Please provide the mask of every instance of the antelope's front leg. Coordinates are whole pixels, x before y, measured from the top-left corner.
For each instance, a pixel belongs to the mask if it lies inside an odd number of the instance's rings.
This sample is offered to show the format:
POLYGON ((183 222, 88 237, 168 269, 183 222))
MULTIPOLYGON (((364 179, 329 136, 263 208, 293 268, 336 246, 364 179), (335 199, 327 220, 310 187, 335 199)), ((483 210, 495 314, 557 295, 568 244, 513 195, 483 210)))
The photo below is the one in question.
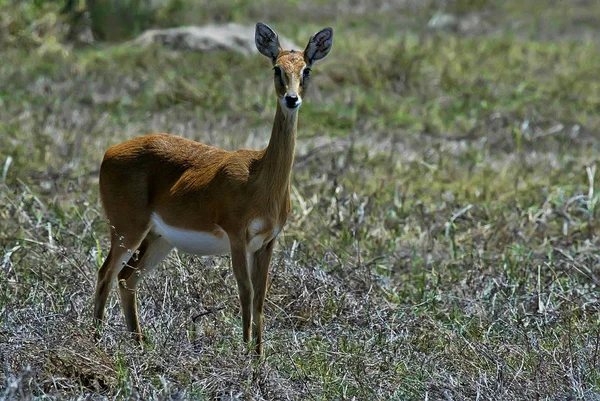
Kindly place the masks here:
POLYGON ((274 239, 263 248, 257 251, 253 257, 253 263, 251 276, 254 294, 253 303, 253 337, 256 347, 256 351, 258 355, 262 355, 263 310, 267 288, 269 267, 275 242, 274 239))
POLYGON ((242 241, 232 241, 230 238, 231 248, 231 255, 233 272, 238 286, 239 296, 241 305, 242 319, 243 339, 247 344, 250 340, 251 308, 252 304, 252 286, 248 269, 248 263, 245 243, 242 241))

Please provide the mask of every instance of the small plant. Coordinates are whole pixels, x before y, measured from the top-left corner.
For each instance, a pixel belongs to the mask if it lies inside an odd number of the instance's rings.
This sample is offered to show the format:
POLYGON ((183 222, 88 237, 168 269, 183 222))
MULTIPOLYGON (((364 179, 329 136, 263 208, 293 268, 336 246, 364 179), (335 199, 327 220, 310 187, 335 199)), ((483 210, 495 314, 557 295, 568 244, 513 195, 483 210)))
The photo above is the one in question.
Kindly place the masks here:
POLYGON ((589 216, 590 220, 594 219, 598 205, 600 202, 600 193, 596 193, 595 186, 596 164, 586 167, 586 171, 587 175, 589 188, 588 187, 587 208, 589 212, 589 216))

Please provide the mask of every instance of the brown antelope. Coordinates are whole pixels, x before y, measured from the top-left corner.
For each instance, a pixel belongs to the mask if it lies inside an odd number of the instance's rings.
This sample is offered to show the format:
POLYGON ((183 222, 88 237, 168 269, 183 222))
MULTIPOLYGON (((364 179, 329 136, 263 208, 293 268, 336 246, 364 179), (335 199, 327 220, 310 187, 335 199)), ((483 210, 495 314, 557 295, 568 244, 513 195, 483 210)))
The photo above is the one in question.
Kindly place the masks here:
POLYGON ((138 318, 136 292, 140 280, 161 262, 175 246, 181 251, 202 255, 231 254, 232 267, 238 288, 241 307, 243 340, 249 342, 251 325, 257 353, 262 354, 263 308, 267 285, 268 271, 276 237, 280 232, 290 211, 290 178, 294 155, 299 107, 308 84, 313 63, 327 55, 332 47, 333 32, 330 27, 313 34, 303 52, 281 49, 277 34, 265 24, 257 23, 254 40, 259 51, 270 59, 273 65, 277 106, 270 140, 266 149, 259 151, 242 149, 231 152, 168 134, 152 134, 135 138, 108 149, 101 164, 99 186, 102 203, 111 227, 111 249, 99 272, 94 302, 94 319, 98 330, 103 318, 109 290, 117 277, 120 297, 128 329, 142 345, 142 335, 138 318))

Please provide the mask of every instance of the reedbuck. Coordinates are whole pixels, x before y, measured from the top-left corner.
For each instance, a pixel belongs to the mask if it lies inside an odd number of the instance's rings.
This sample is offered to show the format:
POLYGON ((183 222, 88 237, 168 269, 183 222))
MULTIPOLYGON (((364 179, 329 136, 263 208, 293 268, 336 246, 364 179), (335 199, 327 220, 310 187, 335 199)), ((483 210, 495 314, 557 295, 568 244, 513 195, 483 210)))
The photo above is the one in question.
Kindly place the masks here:
POLYGON ((333 31, 329 27, 314 34, 303 52, 281 49, 277 34, 265 24, 257 23, 254 41, 259 51, 273 63, 275 91, 277 97, 275 118, 269 143, 266 149, 259 151, 242 149, 231 152, 168 134, 152 134, 132 139, 108 149, 101 165, 99 186, 102 203, 111 226, 111 249, 99 272, 94 301, 94 319, 98 334, 112 282, 118 277, 118 289, 128 329, 141 345, 142 335, 138 318, 136 294, 139 281, 161 262, 175 246, 181 251, 202 255, 231 254, 232 268, 237 283, 241 305, 243 340, 249 343, 251 325, 257 353, 262 354, 263 306, 267 287, 268 271, 276 237, 280 232, 290 211, 290 178, 294 156, 297 129, 298 111, 308 84, 313 63, 327 55, 332 47, 333 31))

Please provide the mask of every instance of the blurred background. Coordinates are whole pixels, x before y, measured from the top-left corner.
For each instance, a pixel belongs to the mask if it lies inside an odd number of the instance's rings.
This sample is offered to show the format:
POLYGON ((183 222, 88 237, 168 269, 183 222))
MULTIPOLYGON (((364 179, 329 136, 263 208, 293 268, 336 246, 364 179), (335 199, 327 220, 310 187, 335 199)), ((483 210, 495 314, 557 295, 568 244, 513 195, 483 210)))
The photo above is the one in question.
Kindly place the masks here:
POLYGON ((598 165, 600 152, 600 2, 593 0, 408 0, 286 1, 98 0, 30 1, 0 0, 0 363, 0 398, 52 397, 214 399, 600 399, 600 286, 598 165), (108 251, 108 227, 98 199, 97 174, 104 151, 112 145, 149 132, 167 132, 228 149, 266 147, 275 110, 271 65, 254 47, 254 24, 262 20, 300 51, 314 32, 329 25, 335 33, 332 53, 315 66, 310 89, 301 110, 292 189, 293 212, 276 248, 266 309, 265 358, 258 363, 243 354, 236 288, 227 257, 202 258, 175 252, 140 288, 140 315, 149 345, 143 352, 135 349, 127 336, 116 291, 110 297, 107 328, 100 344, 92 342, 91 301, 96 273, 108 251))

